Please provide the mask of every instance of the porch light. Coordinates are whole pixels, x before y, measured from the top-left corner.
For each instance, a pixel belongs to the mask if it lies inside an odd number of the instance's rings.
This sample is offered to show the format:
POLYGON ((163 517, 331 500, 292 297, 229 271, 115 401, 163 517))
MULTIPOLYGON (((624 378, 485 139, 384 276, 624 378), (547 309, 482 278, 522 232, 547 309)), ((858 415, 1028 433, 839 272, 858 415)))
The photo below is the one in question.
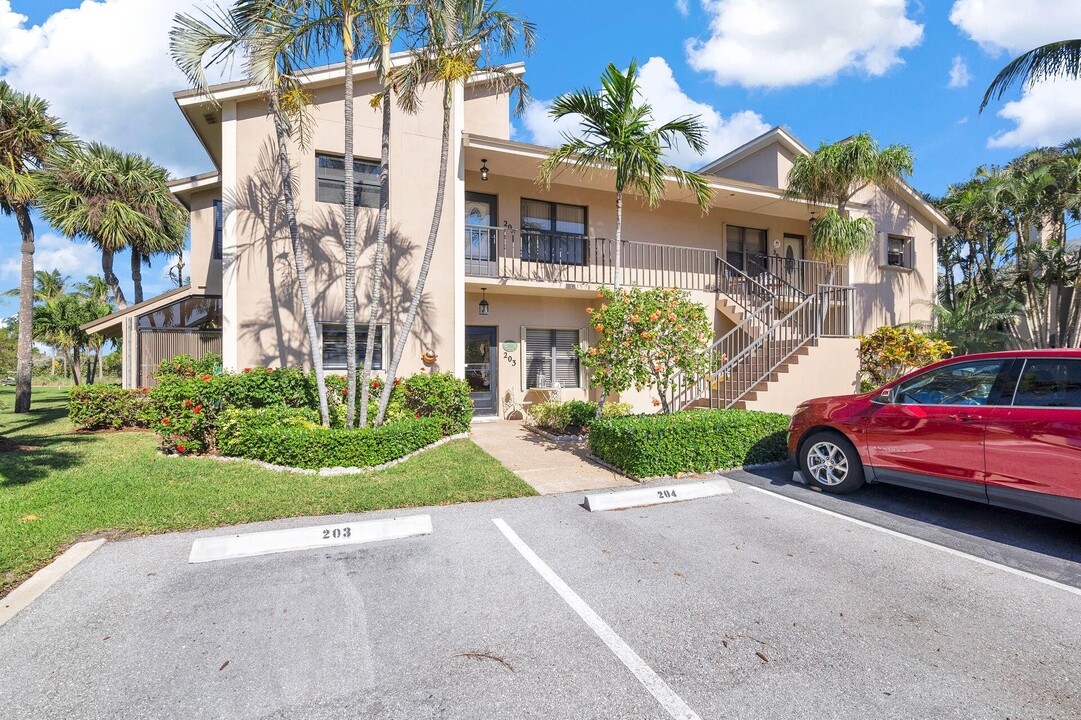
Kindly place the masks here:
MULTIPOLYGON (((486 164, 486 159, 482 159, 482 166, 480 172, 481 180, 486 182, 489 178, 489 169, 486 164)), ((486 312, 482 312, 482 314, 487 314, 486 312)))
POLYGON ((482 288, 482 299, 479 304, 479 313, 481 316, 485 316, 489 315, 490 305, 486 299, 485 294, 486 288, 482 288))

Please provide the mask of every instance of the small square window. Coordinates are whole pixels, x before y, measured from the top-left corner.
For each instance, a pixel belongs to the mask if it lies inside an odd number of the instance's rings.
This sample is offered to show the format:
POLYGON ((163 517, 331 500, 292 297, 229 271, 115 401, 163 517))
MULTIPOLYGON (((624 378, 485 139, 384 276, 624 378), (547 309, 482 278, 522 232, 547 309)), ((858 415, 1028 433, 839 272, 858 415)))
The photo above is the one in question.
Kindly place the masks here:
MULTIPOLYGON (((344 324, 323 323, 321 327, 322 335, 322 349, 324 370, 344 370, 347 366, 346 333, 344 324)), ((373 370, 383 370, 385 366, 384 326, 377 324, 373 360, 373 370)), ((357 367, 362 369, 367 339, 367 326, 358 323, 356 327, 356 349, 357 367)))
MULTIPOLYGON (((344 173, 345 163, 343 157, 325 154, 316 154, 317 176, 316 201, 321 202, 341 204, 344 200, 344 173)), ((380 180, 380 163, 361 159, 354 158, 354 206, 359 207, 377 208, 379 204, 380 180)))
POLYGON ((910 268, 909 253, 909 244, 912 238, 894 235, 887 235, 887 249, 886 264, 891 267, 904 268, 910 268))

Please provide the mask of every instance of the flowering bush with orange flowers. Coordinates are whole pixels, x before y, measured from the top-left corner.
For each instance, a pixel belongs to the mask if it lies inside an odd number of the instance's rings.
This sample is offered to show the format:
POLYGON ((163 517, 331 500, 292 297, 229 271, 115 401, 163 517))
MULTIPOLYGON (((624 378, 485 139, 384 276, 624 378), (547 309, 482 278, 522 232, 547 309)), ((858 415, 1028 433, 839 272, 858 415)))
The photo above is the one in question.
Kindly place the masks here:
POLYGON ((655 404, 665 413, 671 413, 673 396, 679 391, 678 377, 692 378, 710 371, 709 346, 713 331, 704 307, 693 301, 686 291, 661 288, 642 290, 636 288, 615 290, 603 288, 595 306, 587 309, 595 340, 587 347, 579 347, 582 364, 592 372, 591 383, 602 388, 608 395, 625 391, 632 387, 641 390, 649 386, 656 394, 655 404))

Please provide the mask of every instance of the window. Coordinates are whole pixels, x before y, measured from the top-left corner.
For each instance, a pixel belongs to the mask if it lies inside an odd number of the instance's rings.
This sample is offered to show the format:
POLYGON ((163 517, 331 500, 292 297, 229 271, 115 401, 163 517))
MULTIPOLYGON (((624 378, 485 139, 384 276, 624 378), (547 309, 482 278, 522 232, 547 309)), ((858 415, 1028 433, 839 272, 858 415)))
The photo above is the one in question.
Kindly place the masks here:
POLYGON ((1058 359, 1030 359, 1026 363, 1018 384, 1013 404, 1022 407, 1058 407, 1081 408, 1081 361, 1058 359))
POLYGON ((587 219, 587 207, 524 199, 521 203, 521 260, 526 261, 578 265, 584 265, 588 260, 588 241, 586 237, 587 219))
MULTIPOLYGON (((317 154, 317 180, 316 201, 341 204, 344 200, 344 157, 324 154, 317 154)), ((354 206, 374 208, 379 207, 379 185, 380 163, 358 159, 354 159, 354 206)))
POLYGON ((912 238, 896 235, 888 234, 886 237, 886 263, 888 267, 903 268, 911 268, 910 250, 912 238))
POLYGON ((140 332, 159 330, 184 330, 193 331, 220 330, 222 326, 222 301, 220 297, 188 297, 138 317, 137 327, 140 332))
POLYGON ((580 387, 579 359, 576 352, 576 347, 579 343, 579 330, 526 329, 526 388, 548 388, 557 383, 564 388, 575 388, 580 387))
POLYGON ((219 260, 223 258, 223 218, 222 201, 218 199, 213 200, 214 222, 214 228, 212 252, 212 259, 219 260))
MULTIPOLYGON (((988 401, 1004 363, 1001 359, 951 364, 919 375, 897 386, 894 397, 896 402, 904 404, 927 405, 952 405, 979 406, 998 403, 988 401)), ((999 393, 994 393, 997 401, 999 393)))
POLYGON ((766 255, 766 230, 749 228, 729 225, 726 230, 726 259, 728 264, 742 271, 756 274, 762 270, 762 262, 756 262, 757 256, 766 255))
MULTIPOLYGON (((344 324, 335 324, 323 323, 321 327, 322 331, 322 347, 324 368, 337 370, 345 369, 347 365, 346 332, 344 324)), ((381 370, 385 369, 384 326, 377 324, 372 369, 381 370)), ((367 339, 367 326, 358 324, 356 328, 356 346, 357 368, 363 367, 364 356, 367 339)))

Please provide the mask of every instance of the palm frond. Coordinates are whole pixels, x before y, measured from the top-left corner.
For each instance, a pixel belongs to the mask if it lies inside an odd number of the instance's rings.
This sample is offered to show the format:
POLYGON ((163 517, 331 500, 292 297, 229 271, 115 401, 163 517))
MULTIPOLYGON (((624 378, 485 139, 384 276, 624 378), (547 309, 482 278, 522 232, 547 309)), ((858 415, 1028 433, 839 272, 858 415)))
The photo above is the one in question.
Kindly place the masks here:
POLYGON ((1015 84, 1027 86, 1057 77, 1072 78, 1081 77, 1081 40, 1076 39, 1050 43, 1036 48, 1017 57, 1004 67, 987 88, 980 106, 980 113, 993 101, 998 101, 1015 84))

